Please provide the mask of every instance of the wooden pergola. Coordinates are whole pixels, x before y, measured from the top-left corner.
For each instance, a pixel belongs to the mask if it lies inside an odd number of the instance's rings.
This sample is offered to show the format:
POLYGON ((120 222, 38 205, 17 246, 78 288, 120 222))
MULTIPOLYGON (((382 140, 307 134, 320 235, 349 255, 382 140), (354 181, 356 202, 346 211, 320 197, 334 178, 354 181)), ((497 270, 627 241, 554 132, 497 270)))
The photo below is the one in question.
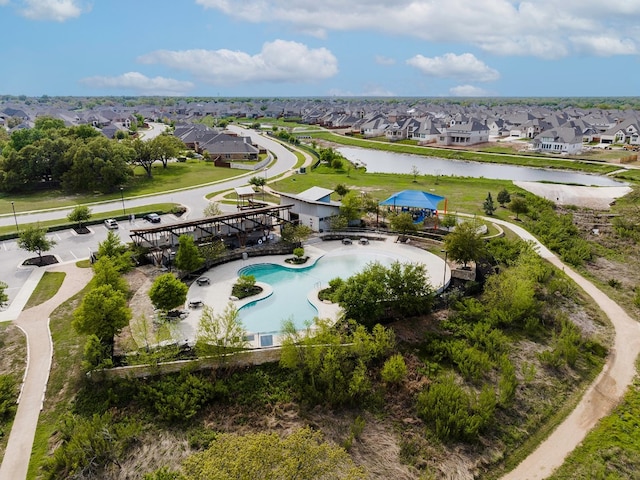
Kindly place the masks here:
POLYGON ((149 248, 157 262, 177 247, 180 235, 190 235, 196 244, 208 243, 215 241, 223 241, 228 248, 244 247, 253 244, 261 244, 268 241, 272 237, 270 233, 275 227, 290 222, 289 212, 293 205, 280 205, 261 207, 230 214, 225 214, 171 224, 166 224, 130 230, 130 238, 134 244, 143 247, 149 248))

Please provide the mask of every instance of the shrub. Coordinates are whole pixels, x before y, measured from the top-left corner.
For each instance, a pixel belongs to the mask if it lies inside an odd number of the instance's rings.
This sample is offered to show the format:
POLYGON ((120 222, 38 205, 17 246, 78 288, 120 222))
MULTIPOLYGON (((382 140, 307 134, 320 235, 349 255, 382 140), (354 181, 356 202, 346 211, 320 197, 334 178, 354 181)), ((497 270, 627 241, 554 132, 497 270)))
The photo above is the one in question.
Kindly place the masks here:
POLYGON ((13 377, 9 375, 0 375, 0 421, 7 419, 15 413, 16 408, 17 388, 16 383, 13 377))
POLYGON ((381 376, 384 382, 391 384, 400 384, 405 378, 407 374, 407 367, 403 357, 401 354, 395 354, 386 360, 381 371, 381 376))

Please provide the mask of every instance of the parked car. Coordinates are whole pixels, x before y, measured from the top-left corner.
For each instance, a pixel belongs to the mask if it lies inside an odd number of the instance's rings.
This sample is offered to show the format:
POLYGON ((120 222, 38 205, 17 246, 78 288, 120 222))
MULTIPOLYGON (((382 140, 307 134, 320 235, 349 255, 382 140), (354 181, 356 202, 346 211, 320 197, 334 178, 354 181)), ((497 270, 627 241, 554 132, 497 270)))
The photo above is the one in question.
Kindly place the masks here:
POLYGON ((159 223, 161 219, 159 215, 156 213, 150 213, 145 215, 144 215, 143 219, 149 222, 154 223, 159 223))
POLYGON ((110 219, 106 219, 104 222, 106 228, 109 229, 118 229, 119 227, 118 223, 115 219, 111 218, 110 219))

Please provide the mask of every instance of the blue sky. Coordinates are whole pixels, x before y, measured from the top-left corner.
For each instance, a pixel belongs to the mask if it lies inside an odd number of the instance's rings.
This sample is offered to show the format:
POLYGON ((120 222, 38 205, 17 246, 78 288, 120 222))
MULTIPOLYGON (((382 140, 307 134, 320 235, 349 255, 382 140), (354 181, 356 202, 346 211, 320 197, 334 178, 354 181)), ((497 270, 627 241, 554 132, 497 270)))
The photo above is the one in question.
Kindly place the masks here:
POLYGON ((147 95, 272 97, 313 96, 570 96, 640 96, 640 0, 418 0, 179 0, 0 0, 0 29, 3 39, 0 49, 0 94, 39 96, 147 95))

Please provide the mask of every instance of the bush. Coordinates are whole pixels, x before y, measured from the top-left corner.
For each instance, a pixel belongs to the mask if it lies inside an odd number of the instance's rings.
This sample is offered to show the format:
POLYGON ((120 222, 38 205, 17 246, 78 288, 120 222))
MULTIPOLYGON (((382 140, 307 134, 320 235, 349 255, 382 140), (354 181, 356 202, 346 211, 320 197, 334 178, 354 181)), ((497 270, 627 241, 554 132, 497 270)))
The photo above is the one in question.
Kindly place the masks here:
POLYGON ((478 396, 458 385, 452 375, 448 375, 441 378, 430 386, 427 390, 422 392, 418 395, 417 404, 418 415, 433 426, 436 436, 443 440, 475 440, 481 431, 489 425, 493 418, 496 404, 495 393, 491 388, 485 387, 478 396))
POLYGON ((140 386, 139 398, 143 404, 151 407, 161 420, 168 422, 175 422, 188 420, 195 416, 203 406, 214 397, 215 390, 213 385, 199 376, 184 371, 177 375, 167 376, 144 385, 140 386))
POLYGON ((8 419, 14 415, 16 409, 17 389, 16 383, 13 377, 9 375, 0 375, 0 421, 8 419))
POLYGON ((403 382, 407 374, 407 367, 403 357, 401 354, 395 354, 386 360, 381 371, 381 376, 384 382, 391 384, 399 384, 403 382))

